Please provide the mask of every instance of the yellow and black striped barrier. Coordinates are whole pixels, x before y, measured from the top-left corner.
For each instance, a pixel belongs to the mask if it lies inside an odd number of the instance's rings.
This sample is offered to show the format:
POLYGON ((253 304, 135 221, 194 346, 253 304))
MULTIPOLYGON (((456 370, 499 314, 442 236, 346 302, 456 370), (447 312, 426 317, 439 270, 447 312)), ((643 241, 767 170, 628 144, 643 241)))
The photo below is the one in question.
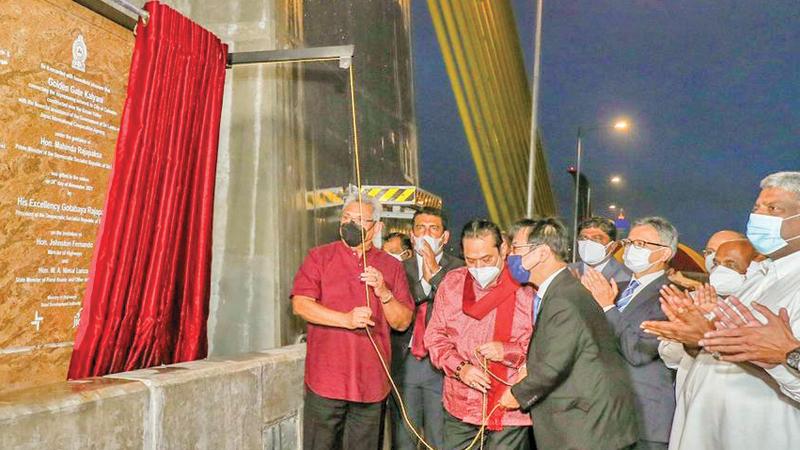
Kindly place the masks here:
MULTIPOLYGON (((362 186, 362 195, 378 199, 383 205, 392 206, 403 206, 419 208, 428 207, 439 209, 443 208, 441 198, 418 187, 409 185, 397 186, 385 185, 387 186, 362 186)), ((311 209, 332 207, 342 205, 346 194, 346 188, 329 188, 306 192, 306 209, 311 209)))
POLYGON ((312 209, 323 208, 342 205, 345 194, 343 188, 330 188, 328 189, 323 189, 312 191, 306 193, 306 209, 310 210, 312 209))

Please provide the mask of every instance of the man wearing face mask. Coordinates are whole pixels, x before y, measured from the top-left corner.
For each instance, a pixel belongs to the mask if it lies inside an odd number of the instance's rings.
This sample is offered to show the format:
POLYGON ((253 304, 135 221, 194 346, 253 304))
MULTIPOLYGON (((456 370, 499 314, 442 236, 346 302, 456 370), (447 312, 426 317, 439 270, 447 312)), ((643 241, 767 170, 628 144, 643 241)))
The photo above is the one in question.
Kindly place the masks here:
POLYGON ((738 232, 730 230, 721 230, 711 235, 707 242, 705 247, 702 252, 704 259, 706 272, 710 273, 714 267, 714 258, 720 245, 726 242, 736 240, 746 240, 746 236, 738 232))
POLYGON ((405 330, 411 322, 413 306, 402 265, 386 253, 373 247, 373 237, 381 231, 381 203, 366 196, 361 203, 355 195, 345 199, 340 222, 340 240, 311 249, 295 276, 291 297, 293 312, 307 322, 307 352, 305 370, 305 386, 303 440, 303 449, 325 449, 338 448, 375 450, 379 445, 383 405, 390 389, 389 381, 364 330, 368 327, 385 358, 391 358, 390 329, 405 330))
POLYGON ((578 250, 581 261, 570 264, 569 268, 582 277, 587 266, 600 273, 608 280, 613 279, 618 282, 627 282, 630 278, 631 272, 624 265, 619 263, 613 256, 617 248, 617 228, 612 220, 600 217, 593 217, 582 222, 578 230, 578 250))
MULTIPOLYGON (((720 232, 713 235, 705 249, 714 248, 708 254, 712 256, 711 261, 707 261, 710 273, 710 286, 706 285, 690 293, 692 300, 696 305, 702 295, 713 296, 713 300, 738 294, 747 279, 757 275, 749 272, 757 253, 747 239, 735 232, 720 232), (723 235, 727 240, 721 242, 713 240, 723 235)), ((659 345, 659 353, 662 359, 669 368, 677 370, 675 388, 678 403, 680 401, 681 389, 686 376, 699 350, 698 337, 708 330, 709 324, 702 322, 697 323, 697 332, 688 333, 688 324, 683 326, 681 335, 670 334, 675 323, 659 322, 653 324, 649 322, 642 325, 649 331, 655 332, 663 338, 659 345)), ((673 424, 673 429, 681 424, 673 424)))
POLYGON ((533 295, 531 288, 521 286, 514 280, 505 264, 505 256, 501 250, 502 235, 496 224, 483 220, 473 220, 466 224, 462 232, 461 241, 467 267, 454 269, 447 274, 437 290, 432 316, 425 333, 424 341, 434 365, 444 371, 444 405, 446 412, 444 431, 444 449, 464 449, 474 438, 484 420, 484 415, 490 412, 483 444, 487 448, 529 449, 528 431, 531 421, 529 416, 518 411, 508 411, 496 406, 505 387, 498 379, 512 383, 519 369, 524 366, 526 353, 532 330, 531 316, 533 295))
MULTIPOLYGON (((424 343, 425 328, 431 317, 433 300, 440 284, 448 272, 464 265, 463 260, 445 253, 444 248, 449 241, 450 233, 447 228, 446 218, 440 209, 424 208, 414 213, 412 228, 414 243, 414 256, 405 261, 404 266, 412 296, 416 304, 415 316, 411 326, 404 332, 392 332, 392 375, 400 389, 409 419, 422 433, 427 442, 437 448, 443 448, 444 409, 442 405, 443 373, 431 365, 424 343)), ((408 430, 393 396, 390 400, 393 430, 393 448, 397 450, 416 449, 417 439, 408 430)))
POLYGON ((509 409, 523 408, 530 411, 535 427, 533 432, 539 449, 593 449, 598 450, 627 448, 636 441, 636 422, 630 380, 619 354, 613 332, 602 311, 591 298, 591 294, 568 271, 566 261, 570 241, 565 228, 556 218, 539 219, 529 230, 527 246, 515 245, 515 254, 509 257, 508 264, 516 280, 529 282, 538 286, 532 318, 535 330, 528 350, 527 375, 503 395, 500 404, 509 409))
POLYGON ((388 233, 385 239, 382 248, 382 250, 401 262, 410 259, 414 253, 411 240, 406 234, 398 232, 388 233))
MULTIPOLYGON (((726 449, 735 450, 796 448, 800 437, 800 376, 783 364, 757 362, 757 365, 727 362, 706 351, 702 351, 697 357, 686 379, 683 406, 676 411, 676 422, 679 414, 684 425, 673 434, 671 448, 686 450, 726 449), (715 424, 713 433, 709 432, 709 424, 715 424)), ((738 294, 741 304, 749 309, 753 303, 759 303, 777 315, 781 308, 786 308, 789 322, 794 335, 800 335, 800 172, 779 172, 762 179, 760 193, 753 208, 747 227, 747 237, 758 252, 769 258, 761 264, 761 274, 747 279, 738 294)), ((752 314, 759 320, 763 319, 762 314, 756 311, 752 314)), ((723 308, 715 312, 723 317, 727 314, 723 308)))
MULTIPOLYGON (((538 223, 536 219, 523 218, 518 220, 512 224, 508 232, 507 239, 509 242, 509 256, 520 255, 528 250, 528 236, 532 227, 538 223)), ((529 281, 522 279, 525 277, 514 277, 522 284, 529 284, 529 281)), ((510 270, 514 270, 511 266, 510 270)))
POLYGON ((722 243, 714 254, 712 265, 709 276, 709 282, 715 289, 717 294, 722 298, 732 295, 737 295, 746 281, 748 270, 757 255, 755 249, 749 241, 745 239, 733 240, 722 243))
POLYGON ((659 301, 661 287, 668 282, 666 271, 669 262, 677 251, 678 235, 674 227, 665 219, 658 217, 650 217, 635 221, 627 239, 623 241, 625 265, 634 273, 629 283, 607 283, 598 273, 590 269, 582 276, 582 282, 592 293, 595 300, 603 309, 618 339, 620 351, 626 363, 633 382, 639 419, 639 439, 635 449, 667 449, 675 405, 673 384, 674 372, 665 365, 659 354, 659 342, 656 336, 644 332, 641 328, 642 322, 667 320, 659 301))

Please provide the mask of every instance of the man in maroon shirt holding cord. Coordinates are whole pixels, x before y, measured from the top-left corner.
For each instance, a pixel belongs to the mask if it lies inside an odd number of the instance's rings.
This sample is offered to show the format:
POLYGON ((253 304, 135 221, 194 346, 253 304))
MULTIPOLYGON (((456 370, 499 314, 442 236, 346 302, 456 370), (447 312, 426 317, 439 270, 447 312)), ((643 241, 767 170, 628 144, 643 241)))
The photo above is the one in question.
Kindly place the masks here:
POLYGON ((372 240, 381 230, 381 204, 374 198, 366 197, 360 202, 355 196, 345 199, 340 222, 340 240, 311 249, 295 276, 291 297, 294 313, 307 321, 307 353, 305 369, 306 390, 304 408, 303 449, 379 449, 380 433, 383 403, 390 391, 390 384, 365 330, 368 326, 387 364, 391 362, 390 329, 404 331, 411 323, 414 306, 402 265, 396 259, 373 246, 372 240), (370 306, 366 302, 365 284, 370 288, 370 306))

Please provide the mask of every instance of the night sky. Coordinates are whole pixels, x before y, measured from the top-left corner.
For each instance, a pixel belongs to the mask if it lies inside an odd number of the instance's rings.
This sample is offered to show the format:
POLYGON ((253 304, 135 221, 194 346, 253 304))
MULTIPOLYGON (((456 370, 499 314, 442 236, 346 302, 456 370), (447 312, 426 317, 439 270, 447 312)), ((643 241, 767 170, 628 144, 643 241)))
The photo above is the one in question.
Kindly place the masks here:
MULTIPOLYGON (((621 205, 629 218, 660 214, 675 223, 683 242, 700 250, 709 234, 724 227, 743 231, 761 178, 778 170, 800 170, 800 3, 795 0, 769 1, 699 1, 544 0, 542 71, 539 114, 551 179, 562 218, 571 223, 573 184, 565 169, 575 161, 576 128, 612 123, 618 116, 627 116, 633 127, 626 136, 602 129, 585 136, 583 168, 591 180, 594 214, 611 215, 608 204, 621 205), (622 186, 612 186, 608 181, 611 175, 623 176, 622 186)), ((456 235, 467 219, 487 213, 426 3, 413 2, 416 91, 422 186, 442 196, 456 235)), ((535 0, 513 0, 529 74, 532 70, 535 0)))

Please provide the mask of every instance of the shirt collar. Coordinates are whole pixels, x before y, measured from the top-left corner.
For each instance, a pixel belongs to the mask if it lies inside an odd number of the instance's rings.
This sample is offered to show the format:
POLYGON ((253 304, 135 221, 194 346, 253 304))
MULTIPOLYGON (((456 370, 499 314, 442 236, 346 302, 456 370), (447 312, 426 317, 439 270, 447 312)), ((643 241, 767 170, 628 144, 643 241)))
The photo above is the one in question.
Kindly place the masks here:
POLYGON ((599 264, 595 266, 591 266, 587 264, 584 261, 584 272, 587 267, 593 269, 598 272, 602 272, 609 263, 611 258, 612 257, 607 257, 604 261, 599 264))
POLYGON ((646 275, 640 278, 633 276, 631 280, 635 280, 639 282, 639 287, 642 288, 646 286, 657 279, 665 273, 664 269, 656 272, 646 275))
POLYGON ((765 273, 774 270, 778 278, 781 278, 787 275, 800 271, 800 251, 797 251, 791 254, 775 260, 768 259, 762 262, 762 269, 765 273))
POLYGON ((564 267, 558 270, 552 274, 546 279, 542 282, 538 289, 536 293, 540 299, 544 298, 547 289, 554 279, 557 276, 563 271, 568 268, 564 267))

